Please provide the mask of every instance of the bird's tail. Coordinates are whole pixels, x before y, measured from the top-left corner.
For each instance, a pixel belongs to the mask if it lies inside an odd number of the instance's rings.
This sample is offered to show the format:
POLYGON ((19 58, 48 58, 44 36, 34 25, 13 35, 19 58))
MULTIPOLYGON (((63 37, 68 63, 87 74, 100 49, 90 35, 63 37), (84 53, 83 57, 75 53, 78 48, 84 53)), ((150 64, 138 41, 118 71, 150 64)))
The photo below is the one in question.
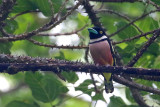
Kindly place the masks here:
POLYGON ((105 88, 106 93, 112 93, 114 90, 112 79, 112 74, 110 73, 105 73, 103 74, 105 79, 104 78, 105 82, 104 80, 105 88))

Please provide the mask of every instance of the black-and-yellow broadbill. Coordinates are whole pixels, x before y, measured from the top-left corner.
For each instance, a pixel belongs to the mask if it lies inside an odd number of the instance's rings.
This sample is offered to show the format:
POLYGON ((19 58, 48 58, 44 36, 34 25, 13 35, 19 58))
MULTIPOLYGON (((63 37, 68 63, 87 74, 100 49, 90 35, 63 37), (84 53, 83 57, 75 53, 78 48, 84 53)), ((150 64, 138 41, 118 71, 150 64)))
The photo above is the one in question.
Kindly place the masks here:
MULTIPOLYGON (((114 66, 115 64, 114 58, 113 55, 113 51, 110 40, 106 35, 105 31, 102 28, 98 27, 88 28, 90 40, 89 47, 90 52, 93 60, 96 65, 97 65, 114 66)), ((112 93, 114 90, 112 79, 112 74, 110 73, 103 73, 102 75, 104 76, 105 84, 105 89, 106 93, 112 93)))

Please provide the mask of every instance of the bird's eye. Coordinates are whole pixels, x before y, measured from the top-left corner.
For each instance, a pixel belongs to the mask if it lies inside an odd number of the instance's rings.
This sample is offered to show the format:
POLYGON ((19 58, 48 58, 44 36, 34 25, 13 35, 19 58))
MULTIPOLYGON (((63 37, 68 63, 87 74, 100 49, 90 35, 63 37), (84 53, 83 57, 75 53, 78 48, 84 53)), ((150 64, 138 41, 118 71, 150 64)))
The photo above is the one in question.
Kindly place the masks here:
POLYGON ((103 31, 98 32, 101 34, 103 34, 103 31))

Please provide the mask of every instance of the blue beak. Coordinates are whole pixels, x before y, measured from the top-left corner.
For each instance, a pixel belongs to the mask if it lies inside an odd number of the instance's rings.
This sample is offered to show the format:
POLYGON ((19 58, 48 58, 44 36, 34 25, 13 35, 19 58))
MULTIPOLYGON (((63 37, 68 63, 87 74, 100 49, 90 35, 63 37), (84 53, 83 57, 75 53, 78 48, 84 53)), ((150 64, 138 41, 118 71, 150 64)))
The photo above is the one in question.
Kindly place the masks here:
POLYGON ((95 29, 91 28, 88 28, 88 31, 91 33, 98 34, 98 33, 95 29))

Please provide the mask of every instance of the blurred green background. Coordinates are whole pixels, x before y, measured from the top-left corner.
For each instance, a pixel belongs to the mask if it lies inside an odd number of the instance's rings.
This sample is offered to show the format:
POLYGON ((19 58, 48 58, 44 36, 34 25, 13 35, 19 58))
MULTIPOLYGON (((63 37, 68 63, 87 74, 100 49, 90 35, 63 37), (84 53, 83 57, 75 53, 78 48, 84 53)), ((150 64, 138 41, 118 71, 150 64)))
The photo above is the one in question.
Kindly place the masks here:
MULTIPOLYGON (((104 91, 103 93, 104 88, 103 81, 101 76, 94 75, 98 89, 100 90, 100 93, 95 93, 94 87, 91 79, 89 74, 78 73, 70 72, 69 73, 63 72, 61 74, 66 80, 66 82, 60 79, 57 75, 52 72, 46 72, 40 71, 35 73, 28 72, 24 72, 18 73, 14 75, 4 74, 0 74, 0 107, 76 107, 87 107, 91 106, 102 107, 118 107, 114 105, 118 105, 120 107, 139 107, 132 97, 130 90, 126 87, 117 83, 114 83, 115 87, 115 93, 107 95, 104 91)), ((16 34, 20 34, 29 32, 34 30, 40 27, 49 21, 51 17, 51 10, 49 2, 46 0, 17 0, 16 4, 5 21, 6 24, 5 29, 8 33, 16 34), (24 11, 28 11, 24 14, 20 15, 13 19, 14 16, 24 11), (32 10, 33 11, 42 11, 40 12, 28 12, 32 10)), ((71 32, 81 28, 87 24, 89 25, 83 30, 75 34, 64 36, 55 37, 53 36, 49 37, 45 36, 34 36, 33 39, 47 44, 64 45, 88 45, 89 40, 87 28, 92 27, 91 21, 81 6, 76 12, 72 13, 67 19, 57 26, 51 30, 45 33, 60 33, 71 32)), ((6 43, 0 43, 0 53, 29 56, 36 57, 43 57, 57 59, 62 59, 72 61, 78 61, 86 62, 84 58, 85 56, 85 49, 60 49, 52 48, 54 49, 38 46, 26 40, 17 41, 6 43)), ((156 9, 153 5, 142 2, 128 3, 104 3, 102 9, 108 9, 117 12, 126 16, 131 20, 133 20, 151 11, 156 9)), ((142 37, 129 42, 125 42, 118 44, 114 46, 119 53, 123 60, 124 64, 127 64, 148 39, 147 38, 153 35, 147 35, 147 37, 142 37)), ((159 40, 156 40, 149 48, 139 60, 134 67, 151 68, 160 68, 160 55, 159 57, 160 50, 159 46, 160 46, 159 40)), ((99 12, 97 15, 101 17, 100 20, 105 28, 107 29, 107 34, 111 34, 115 32, 130 22, 127 20, 114 14, 106 13, 99 12)), ((137 21, 134 24, 139 27, 140 30, 145 33, 159 28, 159 24, 160 14, 157 12, 149 15, 144 18, 137 21)), ((133 37, 137 35, 142 34, 132 25, 131 25, 125 29, 111 38, 114 42, 125 40, 124 39, 133 37)), ((145 92, 142 91, 141 94, 144 98, 148 104, 153 105, 156 107, 160 106, 160 96, 145 92)), ((160 88, 159 82, 148 81, 139 79, 133 79, 138 83, 140 83, 151 87, 160 88)), ((64 0, 52 0, 55 15, 64 1, 64 0)), ((73 0, 69 0, 62 13, 60 17, 62 17, 68 11, 69 7, 73 7, 75 4, 73 0)), ((92 2, 90 3, 94 5, 94 9, 97 10, 101 7, 102 3, 92 2)), ((151 0, 158 5, 160 4, 159 0, 151 0)), ((91 58, 89 58, 89 62, 92 62, 91 58)), ((1 38, 3 36, 0 32, 1 38)))

